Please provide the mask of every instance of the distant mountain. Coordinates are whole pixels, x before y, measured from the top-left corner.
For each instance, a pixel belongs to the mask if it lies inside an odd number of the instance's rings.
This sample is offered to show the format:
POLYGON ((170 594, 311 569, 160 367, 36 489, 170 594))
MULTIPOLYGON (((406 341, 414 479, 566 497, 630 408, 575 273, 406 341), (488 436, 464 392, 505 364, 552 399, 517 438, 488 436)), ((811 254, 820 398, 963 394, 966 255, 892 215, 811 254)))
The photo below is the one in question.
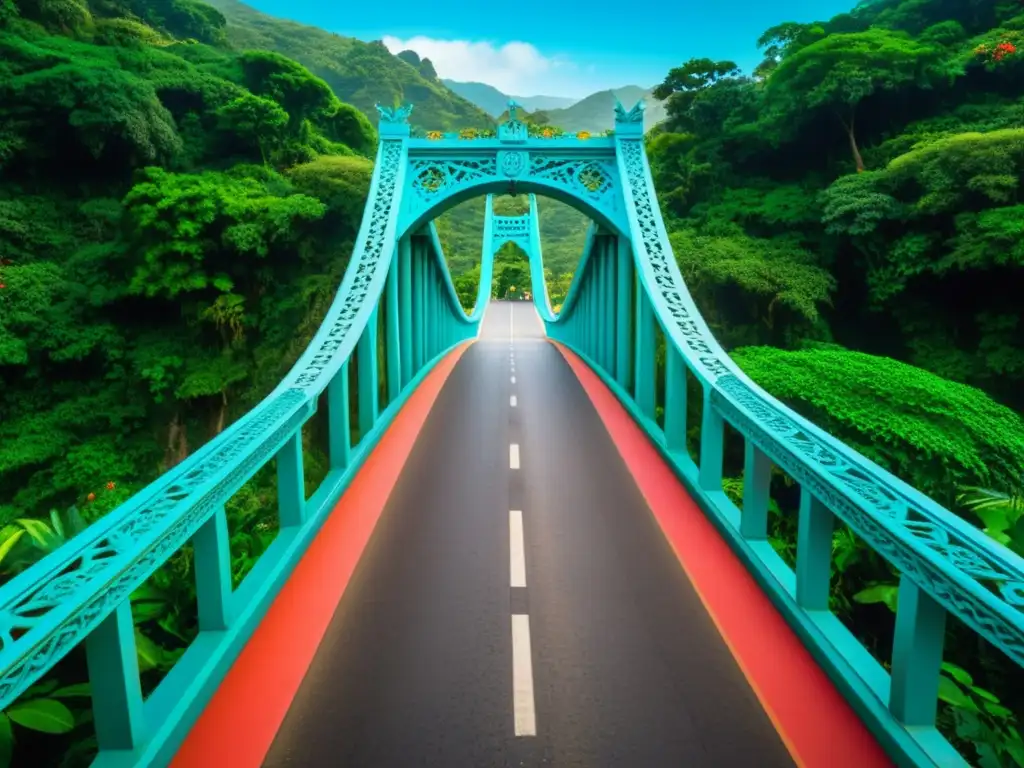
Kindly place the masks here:
POLYGON ((499 116, 506 110, 508 100, 512 98, 525 109, 530 112, 558 108, 571 107, 577 100, 568 97, 546 96, 510 96, 487 84, 476 82, 463 82, 446 79, 441 79, 442 83, 455 93, 479 107, 493 117, 499 116))
POLYGON ((544 110, 551 124, 570 132, 586 131, 597 133, 614 128, 614 110, 616 98, 627 111, 640 99, 645 100, 644 130, 648 130, 666 117, 664 103, 654 98, 650 90, 635 86, 627 86, 622 88, 598 92, 587 97, 567 108, 544 110))
POLYGON ((368 116, 375 126, 380 117, 374 106, 375 102, 387 105, 408 101, 414 105, 411 121, 414 125, 430 130, 456 130, 469 127, 484 128, 494 126, 491 117, 473 103, 451 91, 435 76, 428 60, 413 64, 394 55, 380 42, 366 42, 264 14, 236 0, 206 0, 227 18, 227 38, 236 48, 272 50, 297 61, 326 82, 341 100, 354 106, 368 116))
POLYGON ((579 101, 578 99, 566 97, 548 96, 541 95, 528 97, 516 96, 512 97, 528 111, 541 111, 559 108, 566 108, 570 107, 579 101))

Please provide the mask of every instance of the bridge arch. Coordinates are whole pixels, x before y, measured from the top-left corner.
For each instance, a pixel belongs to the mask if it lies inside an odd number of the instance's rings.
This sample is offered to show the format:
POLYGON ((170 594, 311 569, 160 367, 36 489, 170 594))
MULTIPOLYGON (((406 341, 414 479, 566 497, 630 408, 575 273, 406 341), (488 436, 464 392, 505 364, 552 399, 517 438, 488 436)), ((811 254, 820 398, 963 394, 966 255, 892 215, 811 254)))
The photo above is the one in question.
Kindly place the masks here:
POLYGON ((608 230, 624 237, 628 237, 628 223, 621 206, 616 210, 568 190, 563 185, 541 180, 528 179, 516 182, 512 191, 508 180, 498 177, 462 182, 456 190, 437 193, 438 197, 425 205, 418 202, 406 203, 403 199, 403 210, 399 225, 399 237, 415 232, 440 215, 461 203, 482 196, 519 195, 544 196, 566 204, 608 230))
POLYGON ((512 104, 509 121, 498 126, 497 138, 465 138, 458 134, 432 134, 433 138, 407 138, 409 130, 406 111, 379 108, 381 138, 403 135, 406 150, 401 185, 401 201, 396 234, 399 238, 420 229, 445 211, 467 200, 484 195, 525 194, 541 195, 569 205, 603 227, 627 238, 630 230, 614 139, 607 137, 563 137, 544 139, 529 136, 526 124, 515 117, 515 108, 512 104))

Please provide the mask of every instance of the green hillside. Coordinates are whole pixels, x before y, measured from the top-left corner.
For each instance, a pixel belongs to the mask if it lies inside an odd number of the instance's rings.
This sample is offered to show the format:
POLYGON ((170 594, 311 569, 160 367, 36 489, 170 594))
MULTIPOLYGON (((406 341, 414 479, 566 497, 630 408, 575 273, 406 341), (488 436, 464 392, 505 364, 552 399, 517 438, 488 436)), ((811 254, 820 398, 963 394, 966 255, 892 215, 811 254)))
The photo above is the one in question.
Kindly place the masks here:
POLYGON ((645 102, 645 130, 649 130, 664 119, 666 115, 664 104, 653 96, 652 89, 644 89, 637 86, 627 86, 622 88, 597 92, 564 109, 546 109, 546 114, 552 123, 567 131, 588 131, 592 133, 598 133, 614 128, 614 102, 618 99, 627 110, 642 98, 645 102))
POLYGON ((299 62, 331 86, 338 98, 358 108, 376 124, 378 116, 373 104, 413 103, 412 121, 413 125, 428 130, 455 130, 466 127, 484 128, 493 125, 493 120, 480 108, 454 93, 435 78, 428 78, 416 67, 391 54, 381 42, 365 42, 264 14, 236 0, 210 0, 210 4, 222 12, 228 22, 226 33, 230 44, 241 49, 263 49, 275 51, 299 62))

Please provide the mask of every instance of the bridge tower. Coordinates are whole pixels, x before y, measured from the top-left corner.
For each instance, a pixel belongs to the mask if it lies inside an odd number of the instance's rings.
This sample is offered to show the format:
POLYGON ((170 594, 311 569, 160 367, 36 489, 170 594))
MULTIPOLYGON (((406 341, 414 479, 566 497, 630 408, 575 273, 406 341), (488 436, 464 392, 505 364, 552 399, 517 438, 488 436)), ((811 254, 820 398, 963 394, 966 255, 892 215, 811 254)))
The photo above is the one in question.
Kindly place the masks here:
POLYGON ((541 257, 539 226, 539 219, 535 194, 529 194, 529 210, 523 214, 510 216, 494 214, 493 194, 487 194, 486 201, 482 259, 491 261, 504 244, 513 243, 527 255, 532 283, 531 292, 544 291, 543 280, 537 282, 533 266, 541 257))

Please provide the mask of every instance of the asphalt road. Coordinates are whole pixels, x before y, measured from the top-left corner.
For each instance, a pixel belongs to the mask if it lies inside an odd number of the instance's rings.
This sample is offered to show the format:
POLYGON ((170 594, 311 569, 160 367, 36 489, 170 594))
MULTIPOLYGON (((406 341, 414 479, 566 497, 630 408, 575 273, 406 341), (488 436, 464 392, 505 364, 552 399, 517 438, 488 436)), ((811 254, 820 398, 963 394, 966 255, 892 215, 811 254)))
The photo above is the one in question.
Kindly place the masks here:
POLYGON ((684 766, 794 766, 793 762, 687 580, 585 393, 557 350, 543 340, 542 325, 530 302, 491 304, 480 340, 465 353, 440 393, 264 766, 497 768, 525 766, 653 768, 684 766))

